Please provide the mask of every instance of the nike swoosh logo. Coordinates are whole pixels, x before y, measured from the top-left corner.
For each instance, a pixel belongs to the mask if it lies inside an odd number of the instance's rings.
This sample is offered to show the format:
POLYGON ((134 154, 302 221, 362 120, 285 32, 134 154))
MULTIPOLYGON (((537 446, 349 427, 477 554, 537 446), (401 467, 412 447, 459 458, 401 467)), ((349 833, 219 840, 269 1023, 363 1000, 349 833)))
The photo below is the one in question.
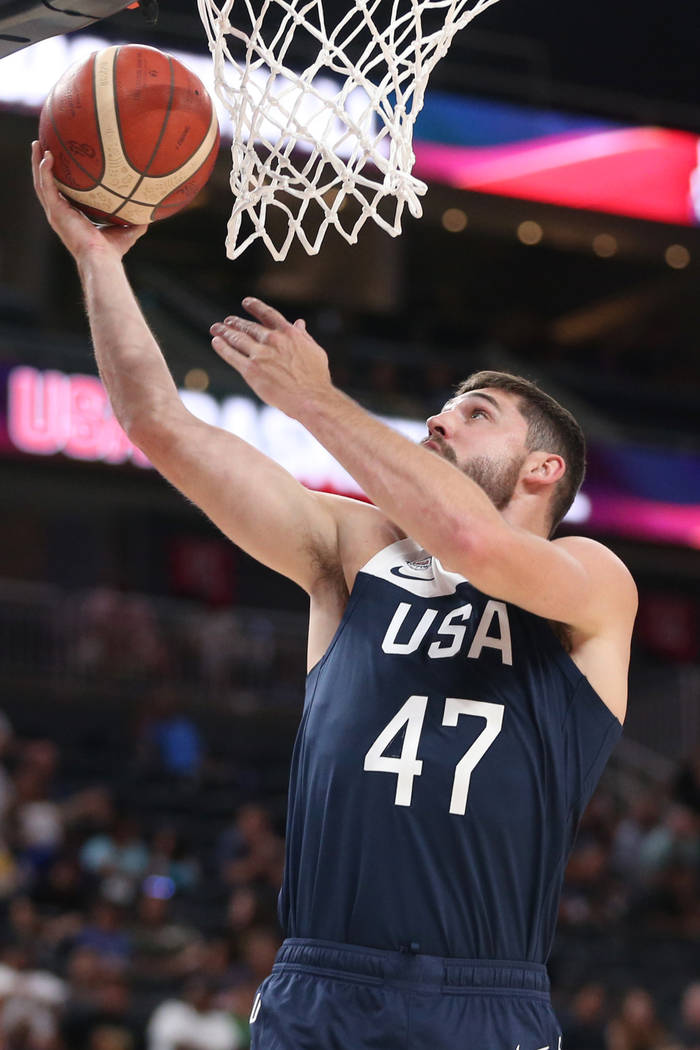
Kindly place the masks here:
POLYGON ((402 578, 424 582, 434 581, 435 579, 434 575, 429 577, 423 576, 413 575, 403 571, 401 567, 394 566, 390 570, 392 574, 402 578))

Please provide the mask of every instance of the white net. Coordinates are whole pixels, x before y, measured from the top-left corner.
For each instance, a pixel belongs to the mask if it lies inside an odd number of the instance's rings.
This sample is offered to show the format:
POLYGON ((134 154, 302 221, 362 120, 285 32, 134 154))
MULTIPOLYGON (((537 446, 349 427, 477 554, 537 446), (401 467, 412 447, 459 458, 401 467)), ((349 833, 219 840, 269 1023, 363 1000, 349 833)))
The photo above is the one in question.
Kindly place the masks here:
POLYGON ((296 236, 309 254, 317 254, 329 226, 353 244, 361 228, 370 217, 392 236, 399 234, 405 204, 416 218, 423 214, 419 199, 427 187, 411 174, 415 158, 412 149, 413 127, 423 104, 425 88, 432 69, 446 53, 456 32, 498 0, 342 0, 324 13, 323 0, 234 0, 225 0, 219 8, 214 0, 197 0, 214 59, 216 92, 232 119, 232 188, 234 199, 226 243, 228 257, 236 258, 257 238, 262 238, 274 259, 283 260, 296 236))

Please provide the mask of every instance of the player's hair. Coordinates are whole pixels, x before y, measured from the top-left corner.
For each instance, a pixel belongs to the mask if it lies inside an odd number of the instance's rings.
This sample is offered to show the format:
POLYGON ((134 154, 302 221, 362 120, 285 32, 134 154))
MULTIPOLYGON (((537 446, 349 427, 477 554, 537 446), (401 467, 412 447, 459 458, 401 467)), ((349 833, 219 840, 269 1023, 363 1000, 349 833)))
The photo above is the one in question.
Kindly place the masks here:
POLYGON ((503 390, 518 397, 518 409, 528 424, 526 441, 528 451, 545 451, 561 455, 566 465, 565 474, 555 485, 550 506, 550 535, 554 532, 573 502, 584 478, 586 463, 586 444, 582 429, 571 413, 532 381, 509 373, 485 370, 473 373, 458 386, 455 396, 478 389, 489 388, 503 390))

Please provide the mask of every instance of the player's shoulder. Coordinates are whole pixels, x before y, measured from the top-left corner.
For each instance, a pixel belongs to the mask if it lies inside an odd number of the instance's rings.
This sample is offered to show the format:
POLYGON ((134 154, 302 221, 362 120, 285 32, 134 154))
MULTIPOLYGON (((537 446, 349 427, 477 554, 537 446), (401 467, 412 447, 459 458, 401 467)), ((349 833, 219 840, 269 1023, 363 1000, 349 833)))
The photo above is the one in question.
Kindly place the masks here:
POLYGON ((637 587, 630 571, 623 561, 608 547, 593 538, 573 535, 558 538, 552 541, 559 548, 578 561, 593 578, 595 585, 605 589, 606 600, 628 607, 632 613, 636 613, 638 598, 637 587))

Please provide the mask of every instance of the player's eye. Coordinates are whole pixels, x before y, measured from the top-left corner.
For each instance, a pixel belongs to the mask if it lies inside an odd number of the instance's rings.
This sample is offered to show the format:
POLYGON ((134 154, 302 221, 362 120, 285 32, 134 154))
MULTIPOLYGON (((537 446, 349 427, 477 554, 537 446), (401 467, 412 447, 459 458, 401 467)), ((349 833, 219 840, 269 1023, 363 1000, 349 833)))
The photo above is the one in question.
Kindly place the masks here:
POLYGON ((470 418, 476 418, 481 415, 484 418, 488 419, 488 414, 482 408, 476 408, 471 411, 470 418))

